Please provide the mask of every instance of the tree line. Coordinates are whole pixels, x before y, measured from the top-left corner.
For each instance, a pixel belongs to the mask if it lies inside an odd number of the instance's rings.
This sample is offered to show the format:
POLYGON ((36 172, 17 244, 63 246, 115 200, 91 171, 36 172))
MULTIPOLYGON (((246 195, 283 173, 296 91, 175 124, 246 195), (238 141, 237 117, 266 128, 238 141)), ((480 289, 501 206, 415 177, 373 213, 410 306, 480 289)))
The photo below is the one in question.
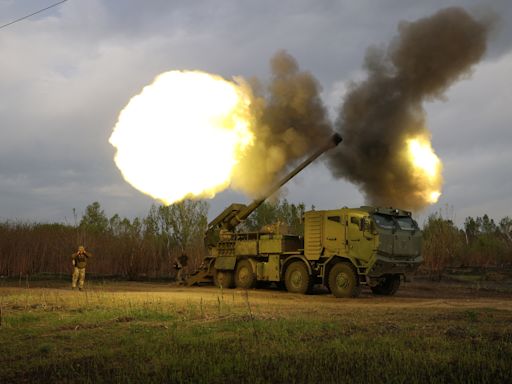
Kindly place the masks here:
MULTIPOLYGON (((171 278, 175 276, 174 261, 184 252, 189 258, 188 272, 194 271, 202 261, 205 251, 203 235, 207 227, 209 204, 204 201, 185 200, 169 206, 152 205, 145 217, 131 219, 123 218, 116 214, 108 218, 98 201, 86 206, 84 214, 79 219, 74 210, 75 224, 48 223, 31 223, 7 221, 0 223, 0 276, 16 277, 27 276, 43 273, 68 274, 71 269, 70 255, 81 244, 95 255, 88 267, 88 272, 96 275, 113 276, 129 279, 154 278, 171 278)), ((445 268, 465 266, 482 267, 512 265, 512 220, 508 216, 496 222, 487 215, 475 218, 469 217, 465 220, 463 228, 458 228, 451 219, 446 219, 440 212, 429 216, 423 226, 423 244, 424 268, 434 277, 440 277, 445 268)), ((284 232, 303 235, 302 217, 305 211, 305 204, 293 204, 284 199, 263 203, 239 228, 244 231, 257 231, 269 225, 278 226, 284 232)))
POLYGON ((443 217, 442 212, 430 214, 423 228, 423 244, 424 268, 434 277, 440 278, 444 270, 448 267, 495 267, 512 266, 512 219, 507 216, 496 222, 486 214, 480 217, 466 217, 462 228, 458 228, 451 219, 443 217))
POLYGON ((97 201, 87 207, 79 222, 75 215, 76 225, 9 222, 0 223, 0 275, 12 277, 48 273, 64 274, 69 273, 71 264, 71 255, 80 244, 93 253, 93 258, 88 266, 88 273, 107 276, 116 276, 130 279, 170 277, 174 275, 173 262, 184 252, 190 259, 190 268, 198 267, 203 255, 203 234, 207 225, 208 204, 203 201, 186 200, 169 206, 152 205, 145 217, 132 219, 122 218, 116 213, 109 219, 97 201))

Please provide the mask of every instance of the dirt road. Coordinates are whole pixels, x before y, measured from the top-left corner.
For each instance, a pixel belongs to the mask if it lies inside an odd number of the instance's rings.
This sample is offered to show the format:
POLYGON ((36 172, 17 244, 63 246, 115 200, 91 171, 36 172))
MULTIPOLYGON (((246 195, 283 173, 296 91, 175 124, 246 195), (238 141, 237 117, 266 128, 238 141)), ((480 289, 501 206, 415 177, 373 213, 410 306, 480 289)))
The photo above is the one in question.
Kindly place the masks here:
POLYGON ((195 287, 182 287, 174 284, 130 282, 113 282, 101 283, 91 280, 85 292, 72 291, 65 282, 32 282, 28 288, 5 283, 0 286, 0 296, 17 297, 21 300, 25 295, 50 297, 57 295, 65 301, 77 299, 77 303, 96 299, 107 300, 121 299, 128 302, 159 302, 165 304, 175 304, 196 305, 200 303, 214 305, 220 301, 236 306, 251 305, 255 311, 268 314, 274 313, 283 316, 296 313, 327 316, 351 309, 364 312, 389 310, 394 312, 409 309, 482 309, 489 308, 512 311, 512 294, 504 291, 480 289, 472 285, 448 283, 418 282, 404 284, 395 296, 390 297, 374 296, 369 289, 364 289, 360 297, 353 299, 337 299, 324 290, 318 289, 311 295, 292 294, 272 288, 251 290, 227 289, 222 290, 211 286, 195 287))

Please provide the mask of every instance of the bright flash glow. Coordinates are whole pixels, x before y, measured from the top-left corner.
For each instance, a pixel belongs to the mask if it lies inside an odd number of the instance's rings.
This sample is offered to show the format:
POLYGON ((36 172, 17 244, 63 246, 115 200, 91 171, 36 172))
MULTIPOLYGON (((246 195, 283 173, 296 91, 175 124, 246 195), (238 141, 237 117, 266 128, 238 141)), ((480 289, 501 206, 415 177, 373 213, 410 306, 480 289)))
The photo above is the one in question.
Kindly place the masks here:
POLYGON ((240 85, 225 80, 220 77, 201 72, 181 71, 171 71, 159 75, 151 85, 145 87, 140 94, 133 97, 121 112, 109 141, 117 150, 115 161, 126 181, 139 190, 167 204, 191 197, 212 197, 218 192, 228 187, 233 169, 247 148, 252 145, 254 138, 251 128, 253 118, 250 111, 251 94, 240 85))
POLYGON ((434 192, 430 192, 430 195, 428 201, 432 203, 433 203, 437 202, 440 196, 441 196, 441 192, 437 191, 432 191, 434 192))
POLYGON ((421 196, 426 202, 431 204, 437 202, 441 194, 442 175, 441 177, 442 167, 442 163, 433 150, 429 139, 423 136, 418 136, 413 138, 407 139, 407 158, 414 170, 414 175, 417 179, 418 183, 422 187, 421 196))

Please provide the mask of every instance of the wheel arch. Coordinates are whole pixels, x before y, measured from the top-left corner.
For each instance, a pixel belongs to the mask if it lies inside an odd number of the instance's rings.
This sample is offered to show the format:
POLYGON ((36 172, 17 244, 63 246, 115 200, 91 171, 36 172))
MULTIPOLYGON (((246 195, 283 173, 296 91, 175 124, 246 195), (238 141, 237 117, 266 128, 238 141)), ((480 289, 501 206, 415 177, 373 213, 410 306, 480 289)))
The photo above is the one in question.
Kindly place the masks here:
POLYGON ((349 264, 355 269, 356 275, 357 277, 357 269, 351 259, 347 257, 336 255, 334 255, 329 258, 324 264, 324 270, 322 278, 322 283, 324 286, 328 286, 328 279, 329 273, 333 266, 337 264, 337 263, 344 262, 349 264))
POLYGON ((236 261, 234 267, 233 266, 233 271, 236 271, 236 269, 241 261, 247 261, 250 263, 254 273, 256 274, 257 266, 257 262, 258 264, 259 260, 257 260, 258 255, 243 255, 245 256, 240 256, 236 257, 236 261))
POLYGON ((287 267, 293 262, 296 261, 302 261, 306 266, 309 275, 312 276, 313 272, 312 268, 308 260, 302 255, 292 255, 284 260, 282 267, 280 271, 280 277, 281 281, 283 281, 287 267))
MULTIPOLYGON (((253 270, 253 273, 256 274, 257 270, 257 265, 258 261, 256 258, 257 256, 255 255, 253 256, 247 256, 243 258, 239 258, 239 260, 237 260, 237 265, 240 260, 246 260, 250 263, 253 270)), ((235 267, 236 269, 236 266, 235 267)))

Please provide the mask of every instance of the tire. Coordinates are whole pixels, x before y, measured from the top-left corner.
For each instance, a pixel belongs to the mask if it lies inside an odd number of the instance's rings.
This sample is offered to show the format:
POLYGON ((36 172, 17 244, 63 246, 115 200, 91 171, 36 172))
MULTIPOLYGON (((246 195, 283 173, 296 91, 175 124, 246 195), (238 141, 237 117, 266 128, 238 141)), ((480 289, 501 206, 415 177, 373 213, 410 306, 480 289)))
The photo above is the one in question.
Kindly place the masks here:
POLYGON ((359 284, 357 275, 354 269, 350 264, 343 262, 339 262, 330 269, 328 277, 328 288, 335 297, 342 298, 353 298, 359 296, 361 289, 359 284))
POLYGON ((285 272, 285 285, 288 292, 306 294, 311 290, 312 286, 312 279, 308 272, 306 265, 301 261, 295 261, 290 264, 287 268, 285 272))
POLYGON ((227 270, 216 270, 214 274, 214 285, 220 288, 233 288, 234 284, 234 282, 233 271, 227 270))
POLYGON ((235 277, 235 284, 237 288, 247 289, 254 288, 256 281, 256 276, 253 270, 252 265, 249 260, 241 260, 236 264, 235 277))
POLYGON ((400 280, 400 275, 387 275, 384 280, 385 281, 380 282, 377 286, 371 287, 372 292, 376 295, 383 295, 390 296, 395 294, 398 290, 400 286, 401 281, 400 280))

